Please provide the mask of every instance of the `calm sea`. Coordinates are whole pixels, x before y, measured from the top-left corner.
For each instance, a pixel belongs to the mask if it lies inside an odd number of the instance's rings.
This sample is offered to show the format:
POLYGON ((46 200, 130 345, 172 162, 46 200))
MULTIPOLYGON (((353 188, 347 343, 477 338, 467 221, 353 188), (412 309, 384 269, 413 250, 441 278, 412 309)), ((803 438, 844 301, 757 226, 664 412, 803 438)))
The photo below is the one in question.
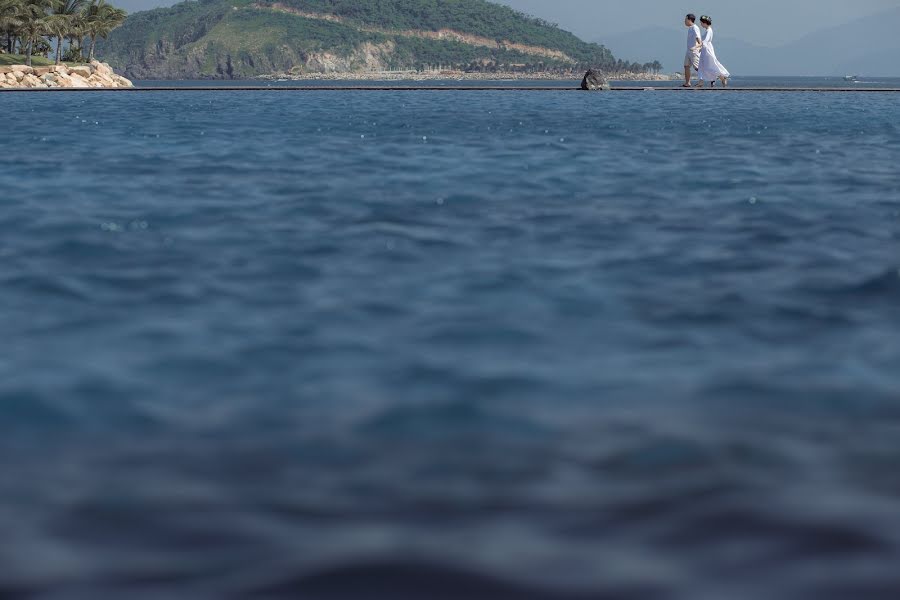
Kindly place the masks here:
POLYGON ((534 92, 221 92, 1 94, 0 251, 0 596, 6 598, 381 598, 896 599, 900 582, 900 95, 783 93, 718 94, 534 92))
MULTIPOLYGON (((424 87, 557 87, 561 89, 579 88, 581 80, 437 80, 392 80, 388 81, 368 80, 297 80, 278 79, 274 80, 191 80, 187 81, 153 80, 134 81, 136 87, 256 87, 260 86, 279 87, 301 86, 306 87, 345 87, 380 86, 406 88, 424 87)), ((900 77, 861 77, 854 81, 847 81, 841 77, 793 77, 735 76, 730 79, 731 87, 752 88, 791 87, 855 89, 859 88, 890 89, 900 88, 900 77)), ((648 86, 665 88, 682 86, 683 79, 666 81, 626 81, 610 80, 613 87, 635 87, 648 86)), ((695 77, 693 83, 699 83, 695 77)))

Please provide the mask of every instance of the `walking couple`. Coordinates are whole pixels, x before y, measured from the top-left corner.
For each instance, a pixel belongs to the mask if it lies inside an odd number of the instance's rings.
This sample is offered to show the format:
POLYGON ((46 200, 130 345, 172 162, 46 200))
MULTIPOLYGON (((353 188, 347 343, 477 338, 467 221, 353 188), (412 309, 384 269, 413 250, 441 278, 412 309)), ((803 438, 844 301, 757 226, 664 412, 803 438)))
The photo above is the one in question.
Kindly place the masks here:
POLYGON ((704 81, 709 81, 711 86, 715 86, 716 79, 721 81, 723 86, 727 86, 730 74, 717 58, 713 44, 713 33, 711 17, 704 15, 700 17, 700 22, 705 32, 705 36, 701 34, 701 30, 696 24, 696 18, 694 14, 687 14, 684 23, 688 29, 687 50, 685 57, 684 66, 685 83, 682 87, 691 88, 692 70, 697 71, 699 79, 697 87, 702 87, 704 81))

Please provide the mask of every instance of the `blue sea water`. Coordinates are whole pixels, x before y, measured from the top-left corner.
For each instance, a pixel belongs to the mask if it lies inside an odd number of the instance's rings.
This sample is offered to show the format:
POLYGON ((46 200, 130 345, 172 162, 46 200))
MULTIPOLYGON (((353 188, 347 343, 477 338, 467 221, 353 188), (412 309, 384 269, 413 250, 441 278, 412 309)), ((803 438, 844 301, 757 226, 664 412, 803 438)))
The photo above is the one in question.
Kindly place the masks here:
MULTIPOLYGON (((581 79, 561 80, 528 79, 512 80, 478 80, 456 79, 434 80, 331 80, 292 80, 286 79, 264 80, 220 80, 191 80, 183 81, 161 80, 139 80, 134 82, 137 87, 145 88, 158 87, 292 87, 296 86, 311 87, 353 87, 378 86, 402 88, 431 87, 463 88, 470 87, 498 87, 535 88, 556 87, 562 89, 580 88, 581 79)), ((847 81, 842 77, 796 77, 774 76, 746 76, 736 75, 729 80, 732 87, 749 88, 790 88, 893 89, 900 88, 900 77, 860 77, 855 81, 847 81)), ((613 87, 637 87, 678 88, 683 84, 682 79, 663 81, 644 81, 610 80, 613 87)), ((695 77, 693 84, 698 83, 695 77)))
POLYGON ((196 92, 4 94, 0 205, 0 596, 12 598, 399 598, 894 599, 900 594, 900 117, 900 96, 889 94, 740 93, 722 94, 531 92, 196 92))

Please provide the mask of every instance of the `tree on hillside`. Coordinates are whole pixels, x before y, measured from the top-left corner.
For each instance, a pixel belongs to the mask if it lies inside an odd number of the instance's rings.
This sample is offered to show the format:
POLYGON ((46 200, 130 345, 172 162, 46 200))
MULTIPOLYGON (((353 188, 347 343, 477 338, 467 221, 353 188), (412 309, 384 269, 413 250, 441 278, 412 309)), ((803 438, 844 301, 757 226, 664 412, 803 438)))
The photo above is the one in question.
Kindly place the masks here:
POLYGON ((90 38, 89 56, 89 60, 93 60, 97 38, 106 39, 110 32, 117 28, 125 21, 127 14, 124 10, 114 7, 106 3, 105 0, 92 0, 85 11, 86 17, 86 31, 90 38))

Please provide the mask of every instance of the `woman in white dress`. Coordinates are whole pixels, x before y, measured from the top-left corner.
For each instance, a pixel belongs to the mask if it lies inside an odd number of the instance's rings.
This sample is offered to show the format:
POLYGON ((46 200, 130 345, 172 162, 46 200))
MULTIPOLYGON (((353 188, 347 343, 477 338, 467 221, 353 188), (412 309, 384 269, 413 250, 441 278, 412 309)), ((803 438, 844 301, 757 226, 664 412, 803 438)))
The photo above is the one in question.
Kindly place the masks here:
POLYGON ((699 70, 699 86, 702 86, 704 81, 709 81, 711 86, 714 86, 717 79, 721 81, 723 86, 727 86, 730 75, 729 71, 721 64, 717 58, 713 41, 714 33, 712 27, 712 22, 709 16, 704 15, 700 17, 701 26, 705 31, 705 36, 702 42, 699 70))

